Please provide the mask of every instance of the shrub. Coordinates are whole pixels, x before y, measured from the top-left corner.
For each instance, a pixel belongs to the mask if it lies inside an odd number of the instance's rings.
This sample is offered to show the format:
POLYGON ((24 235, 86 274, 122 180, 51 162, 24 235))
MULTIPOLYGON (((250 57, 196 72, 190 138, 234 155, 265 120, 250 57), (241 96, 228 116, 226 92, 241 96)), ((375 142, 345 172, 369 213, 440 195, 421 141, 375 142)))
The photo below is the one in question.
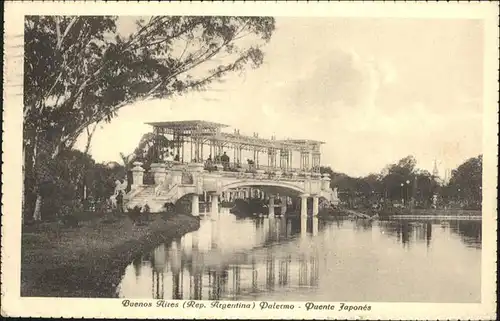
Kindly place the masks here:
POLYGON ((74 215, 68 214, 70 215, 64 215, 61 217, 61 221, 64 226, 67 227, 77 227, 79 226, 79 222, 78 218, 74 215))
POLYGON ((127 216, 134 222, 138 220, 141 213, 141 207, 139 206, 135 206, 135 207, 127 209, 127 216))
POLYGON ((167 202, 163 205, 163 209, 164 207, 165 211, 170 212, 174 212, 175 210, 175 204, 174 204, 171 202, 167 202))

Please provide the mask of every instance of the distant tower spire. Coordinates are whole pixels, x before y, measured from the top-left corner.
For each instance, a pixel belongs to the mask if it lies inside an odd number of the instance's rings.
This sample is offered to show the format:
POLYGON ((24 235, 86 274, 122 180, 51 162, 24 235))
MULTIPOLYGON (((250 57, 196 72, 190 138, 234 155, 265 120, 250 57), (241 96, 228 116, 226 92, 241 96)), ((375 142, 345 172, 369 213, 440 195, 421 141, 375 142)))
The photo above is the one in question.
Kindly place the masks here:
POLYGON ((437 166, 437 162, 438 161, 434 160, 434 167, 432 173, 432 174, 434 177, 438 177, 439 176, 439 172, 437 166))

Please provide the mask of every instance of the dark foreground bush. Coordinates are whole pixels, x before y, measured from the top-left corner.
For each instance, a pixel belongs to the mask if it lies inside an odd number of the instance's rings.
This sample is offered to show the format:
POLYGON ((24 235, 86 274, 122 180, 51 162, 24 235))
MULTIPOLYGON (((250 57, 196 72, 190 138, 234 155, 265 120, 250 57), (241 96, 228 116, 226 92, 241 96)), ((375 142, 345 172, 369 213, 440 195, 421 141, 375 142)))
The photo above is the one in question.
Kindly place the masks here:
POLYGON ((168 202, 163 205, 163 209, 167 212, 175 212, 175 204, 171 202, 168 202))
POLYGON ((140 206, 136 206, 132 208, 129 208, 127 211, 127 216, 134 222, 138 220, 141 213, 141 209, 140 206))
POLYGON ((60 220, 62 224, 66 227, 77 227, 79 226, 79 222, 78 218, 74 215, 63 215, 60 220))

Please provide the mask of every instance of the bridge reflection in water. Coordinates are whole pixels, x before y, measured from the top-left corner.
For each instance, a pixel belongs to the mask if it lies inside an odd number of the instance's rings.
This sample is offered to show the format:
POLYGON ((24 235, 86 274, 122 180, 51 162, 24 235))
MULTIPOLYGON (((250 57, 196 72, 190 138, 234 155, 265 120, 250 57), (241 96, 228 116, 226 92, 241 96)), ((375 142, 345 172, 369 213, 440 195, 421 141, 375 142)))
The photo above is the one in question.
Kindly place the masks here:
POLYGON ((309 289, 318 287, 320 262, 319 248, 320 244, 311 238, 319 229, 318 218, 310 218, 305 222, 282 218, 264 218, 254 219, 254 224, 241 224, 238 229, 224 229, 238 222, 235 217, 227 213, 221 213, 217 219, 209 218, 202 220, 200 229, 173 241, 169 245, 162 244, 146 255, 136 260, 128 267, 124 278, 134 277, 136 282, 131 281, 134 290, 129 292, 124 284, 118 289, 120 296, 162 299, 206 299, 210 300, 255 298, 266 292, 291 291, 298 288, 309 289), (142 281, 150 278, 150 285, 142 281), (307 224, 307 229, 300 229, 307 224), (277 245, 283 250, 276 250, 277 245))
POLYGON ((131 263, 126 269, 117 291, 119 297, 136 298, 226 300, 284 300, 411 302, 481 302, 481 222, 379 221, 354 220, 324 222, 315 218, 295 219, 273 218, 238 219, 227 212, 222 213, 202 218, 199 230, 160 246, 131 263))

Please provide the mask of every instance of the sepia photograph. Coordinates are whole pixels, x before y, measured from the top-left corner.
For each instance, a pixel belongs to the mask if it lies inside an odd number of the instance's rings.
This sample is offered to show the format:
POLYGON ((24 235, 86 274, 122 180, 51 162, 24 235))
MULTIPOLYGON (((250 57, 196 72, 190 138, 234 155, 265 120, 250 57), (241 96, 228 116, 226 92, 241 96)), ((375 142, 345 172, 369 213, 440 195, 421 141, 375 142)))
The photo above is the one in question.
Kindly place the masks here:
MULTIPOLYGON (((19 233, 8 232, 19 244, 16 278, 19 299, 116 299, 115 309, 164 308, 171 308, 204 310, 219 309, 223 318, 234 309, 241 318, 256 310, 280 316, 281 311, 305 318, 331 318, 370 315, 378 304, 472 304, 476 307, 497 302, 483 284, 494 284, 495 239, 496 209, 496 129, 484 119, 498 119, 496 100, 488 101, 487 88, 498 85, 487 81, 487 59, 498 50, 488 46, 485 19, 464 17, 339 15, 270 14, 221 13, 163 14, 159 11, 132 10, 126 14, 60 12, 33 14, 27 11, 15 32, 3 37, 17 44, 18 65, 12 65, 6 79, 18 79, 12 90, 23 107, 6 104, 5 109, 18 109, 19 164, 15 165, 19 212, 4 212, 19 225, 19 233)), ((494 316, 494 310, 482 311, 478 316, 494 316)), ((8 228, 2 227, 2 250, 8 228)), ((2 261, 2 282, 6 276, 6 263, 2 261)))

